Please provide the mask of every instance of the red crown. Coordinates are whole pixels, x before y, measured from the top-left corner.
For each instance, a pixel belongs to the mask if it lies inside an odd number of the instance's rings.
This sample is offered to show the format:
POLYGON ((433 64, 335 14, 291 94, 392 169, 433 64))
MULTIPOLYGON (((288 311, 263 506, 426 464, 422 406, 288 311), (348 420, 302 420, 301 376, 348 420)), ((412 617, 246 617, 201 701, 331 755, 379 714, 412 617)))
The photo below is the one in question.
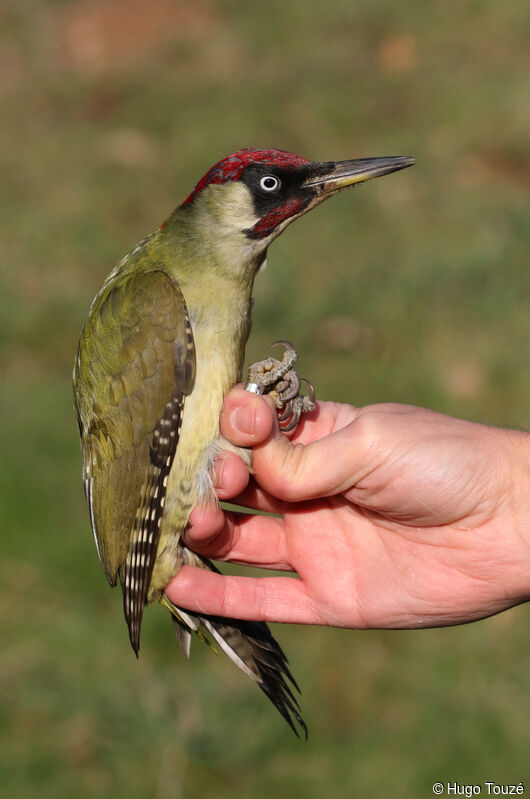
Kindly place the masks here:
POLYGON ((205 187, 212 184, 222 184, 226 182, 238 180, 246 167, 254 162, 267 163, 271 166, 281 167, 285 169, 293 169, 311 163, 300 156, 284 151, 273 149, 266 149, 262 150, 250 148, 244 148, 231 155, 224 158, 214 165, 197 184, 194 189, 182 205, 188 205, 200 192, 205 187))

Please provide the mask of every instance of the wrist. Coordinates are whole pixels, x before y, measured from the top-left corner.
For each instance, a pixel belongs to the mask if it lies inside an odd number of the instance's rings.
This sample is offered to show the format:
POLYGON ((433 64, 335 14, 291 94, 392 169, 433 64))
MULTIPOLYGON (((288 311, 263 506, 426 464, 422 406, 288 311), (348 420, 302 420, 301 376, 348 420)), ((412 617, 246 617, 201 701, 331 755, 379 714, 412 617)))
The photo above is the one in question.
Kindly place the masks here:
POLYGON ((521 550, 520 572, 515 586, 523 601, 530 599, 530 433, 515 431, 505 431, 510 477, 507 483, 506 499, 512 521, 514 533, 520 544, 521 550))

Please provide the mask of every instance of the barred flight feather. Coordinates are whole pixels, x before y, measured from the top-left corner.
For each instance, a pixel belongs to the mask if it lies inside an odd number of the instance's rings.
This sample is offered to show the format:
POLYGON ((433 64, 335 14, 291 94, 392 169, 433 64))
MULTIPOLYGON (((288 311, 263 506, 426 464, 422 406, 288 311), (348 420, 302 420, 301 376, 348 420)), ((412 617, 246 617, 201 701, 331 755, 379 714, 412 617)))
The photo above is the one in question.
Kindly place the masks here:
POLYGON ((156 556, 167 488, 167 479, 174 459, 180 431, 184 402, 183 392, 175 392, 170 401, 166 404, 164 413, 154 431, 150 449, 150 465, 143 485, 127 554, 122 583, 124 599, 124 614, 128 625, 131 644, 137 655, 139 650, 141 624, 150 581, 156 556))

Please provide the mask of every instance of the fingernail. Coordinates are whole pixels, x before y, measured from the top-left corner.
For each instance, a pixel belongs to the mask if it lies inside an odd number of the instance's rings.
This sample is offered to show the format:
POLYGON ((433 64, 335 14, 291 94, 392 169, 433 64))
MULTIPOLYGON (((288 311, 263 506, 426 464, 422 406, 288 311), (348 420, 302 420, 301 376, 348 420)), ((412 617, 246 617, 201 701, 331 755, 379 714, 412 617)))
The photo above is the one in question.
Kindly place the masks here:
POLYGON ((255 431, 255 420, 256 410, 254 405, 245 404, 234 409, 230 417, 230 422, 237 431, 241 433, 253 435, 255 431))

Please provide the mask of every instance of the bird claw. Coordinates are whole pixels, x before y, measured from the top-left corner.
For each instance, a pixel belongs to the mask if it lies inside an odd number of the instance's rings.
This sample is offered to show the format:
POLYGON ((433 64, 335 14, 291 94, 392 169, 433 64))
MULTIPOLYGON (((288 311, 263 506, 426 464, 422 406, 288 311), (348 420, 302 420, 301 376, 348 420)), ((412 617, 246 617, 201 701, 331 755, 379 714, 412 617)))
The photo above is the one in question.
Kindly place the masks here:
POLYGON ((307 379, 299 378, 293 367, 297 358, 297 354, 293 346, 287 341, 276 341, 272 346, 282 345, 285 349, 281 360, 270 358, 252 364, 249 368, 246 389, 254 393, 263 395, 268 394, 274 400, 277 410, 280 429, 285 432, 293 431, 299 423, 302 413, 312 411, 315 406, 315 391, 313 386, 307 379), (301 381, 307 384, 308 390, 308 396, 300 394, 301 381))

